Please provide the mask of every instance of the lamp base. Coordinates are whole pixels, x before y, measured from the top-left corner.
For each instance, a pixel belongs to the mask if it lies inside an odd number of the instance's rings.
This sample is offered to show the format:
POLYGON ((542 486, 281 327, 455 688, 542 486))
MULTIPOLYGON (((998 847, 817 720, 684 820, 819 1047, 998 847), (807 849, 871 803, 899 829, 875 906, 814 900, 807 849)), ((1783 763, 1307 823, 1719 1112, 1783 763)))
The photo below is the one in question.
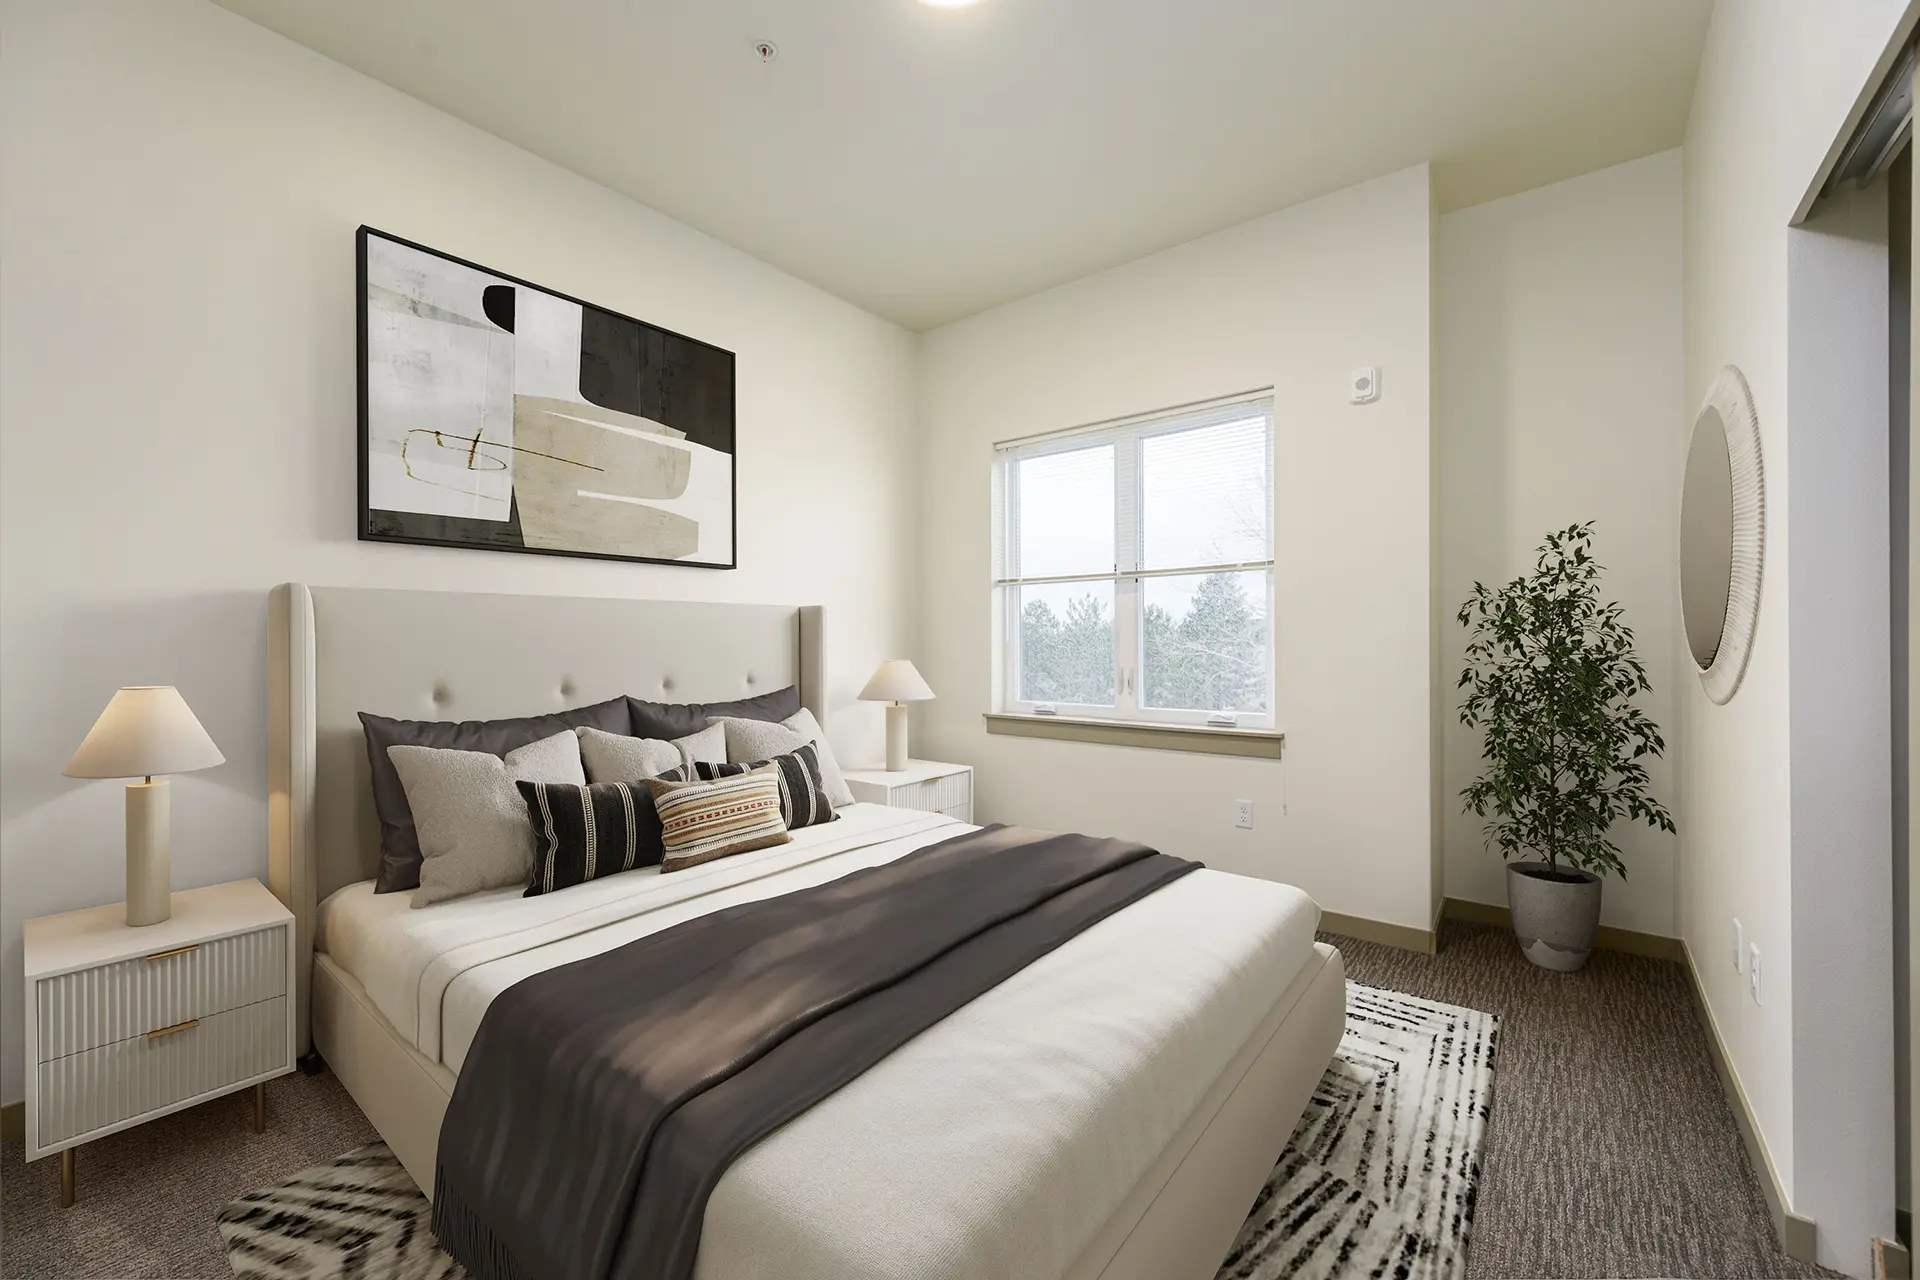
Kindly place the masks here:
POLYGON ((886 770, 890 772, 900 772, 908 769, 909 755, 908 738, 909 706, 902 702, 888 703, 886 710, 886 770))
POLYGON ((171 912, 170 785, 165 779, 129 782, 126 788, 126 923, 131 926, 148 926, 169 920, 171 912))

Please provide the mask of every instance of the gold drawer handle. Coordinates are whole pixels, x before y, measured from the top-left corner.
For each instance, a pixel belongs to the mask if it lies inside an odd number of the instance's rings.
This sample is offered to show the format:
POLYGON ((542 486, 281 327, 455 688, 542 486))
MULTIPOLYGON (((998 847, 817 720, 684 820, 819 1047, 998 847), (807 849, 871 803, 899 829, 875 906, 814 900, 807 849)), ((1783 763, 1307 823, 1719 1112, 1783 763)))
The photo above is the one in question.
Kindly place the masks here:
POLYGON ((198 1017, 178 1024, 153 1030, 146 1033, 146 1038, 150 1041, 171 1035, 198 1026, 201 1021, 198 1017))
POLYGON ((201 944, 197 943, 149 954, 144 957, 148 962, 168 957, 197 951, 201 944))

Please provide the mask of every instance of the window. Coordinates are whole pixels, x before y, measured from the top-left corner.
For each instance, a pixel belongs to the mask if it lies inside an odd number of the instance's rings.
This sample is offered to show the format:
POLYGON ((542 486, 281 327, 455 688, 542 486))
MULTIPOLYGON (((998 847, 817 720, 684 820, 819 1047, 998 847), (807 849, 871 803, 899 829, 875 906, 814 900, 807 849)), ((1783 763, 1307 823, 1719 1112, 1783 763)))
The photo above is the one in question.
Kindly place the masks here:
POLYGON ((1242 398, 998 446, 995 467, 995 582, 1001 712, 1156 723, 1267 728, 1273 724, 1273 583, 1271 398, 1242 398))

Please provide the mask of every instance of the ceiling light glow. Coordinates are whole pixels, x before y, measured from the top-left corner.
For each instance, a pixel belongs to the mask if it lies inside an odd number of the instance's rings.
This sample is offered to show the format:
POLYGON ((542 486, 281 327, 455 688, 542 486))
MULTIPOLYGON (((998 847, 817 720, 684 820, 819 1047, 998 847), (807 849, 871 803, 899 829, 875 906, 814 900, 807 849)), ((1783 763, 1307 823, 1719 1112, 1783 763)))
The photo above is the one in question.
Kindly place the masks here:
POLYGON ((919 0, 925 6, 941 9, 959 9, 973 6, 980 0, 919 0))

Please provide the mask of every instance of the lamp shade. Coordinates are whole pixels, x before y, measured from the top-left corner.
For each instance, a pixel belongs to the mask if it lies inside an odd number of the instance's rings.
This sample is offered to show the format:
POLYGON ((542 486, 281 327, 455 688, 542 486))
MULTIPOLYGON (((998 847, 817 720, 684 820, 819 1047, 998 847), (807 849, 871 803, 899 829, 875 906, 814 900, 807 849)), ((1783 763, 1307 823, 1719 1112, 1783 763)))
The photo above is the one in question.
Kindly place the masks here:
POLYGON ((909 660, 897 659, 882 662, 859 696, 860 700, 896 702, 931 700, 936 696, 909 660))
POLYGON ((79 778, 138 777, 198 770, 221 764, 225 758, 173 686, 135 686, 118 689, 64 770, 65 776, 79 778))

